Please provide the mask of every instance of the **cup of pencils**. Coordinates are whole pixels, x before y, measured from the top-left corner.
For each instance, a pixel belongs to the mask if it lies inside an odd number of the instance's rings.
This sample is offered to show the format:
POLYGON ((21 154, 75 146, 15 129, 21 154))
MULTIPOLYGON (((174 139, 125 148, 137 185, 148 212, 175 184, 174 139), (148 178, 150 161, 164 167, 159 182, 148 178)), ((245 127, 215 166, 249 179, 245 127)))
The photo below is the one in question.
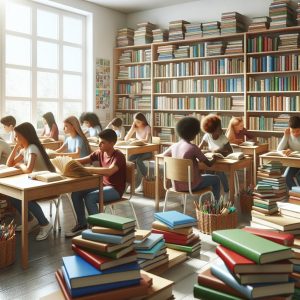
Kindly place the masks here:
POLYGON ((16 256, 16 240, 15 231, 16 225, 14 224, 14 220, 12 220, 8 225, 4 224, 0 224, 0 268, 4 268, 14 263, 16 256))

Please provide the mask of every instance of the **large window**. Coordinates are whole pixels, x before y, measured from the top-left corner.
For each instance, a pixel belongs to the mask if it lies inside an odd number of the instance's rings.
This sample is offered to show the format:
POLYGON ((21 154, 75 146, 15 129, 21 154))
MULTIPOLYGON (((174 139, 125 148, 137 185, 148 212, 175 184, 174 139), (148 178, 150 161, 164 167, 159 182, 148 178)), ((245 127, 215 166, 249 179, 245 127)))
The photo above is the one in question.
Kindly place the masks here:
POLYGON ((26 121, 30 122, 38 128, 42 127, 41 116, 48 111, 52 111, 56 117, 57 121, 61 123, 66 116, 73 115, 79 116, 85 107, 84 99, 86 94, 85 87, 85 69, 86 65, 85 48, 85 31, 86 21, 84 16, 53 8, 30 1, 5 1, 5 18, 4 49, 3 92, 4 100, 1 107, 2 116, 10 114, 16 117, 18 123, 26 121))

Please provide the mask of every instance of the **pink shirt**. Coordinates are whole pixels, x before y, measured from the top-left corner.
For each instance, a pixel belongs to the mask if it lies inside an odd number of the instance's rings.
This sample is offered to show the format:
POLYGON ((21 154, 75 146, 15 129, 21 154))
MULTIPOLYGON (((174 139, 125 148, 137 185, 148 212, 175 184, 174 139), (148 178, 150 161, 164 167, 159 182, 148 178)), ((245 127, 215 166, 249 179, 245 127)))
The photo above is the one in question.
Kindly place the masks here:
POLYGON ((146 139, 146 138, 149 133, 149 138, 150 136, 151 130, 150 126, 147 126, 143 128, 137 128, 135 129, 136 135, 136 139, 141 140, 146 139))

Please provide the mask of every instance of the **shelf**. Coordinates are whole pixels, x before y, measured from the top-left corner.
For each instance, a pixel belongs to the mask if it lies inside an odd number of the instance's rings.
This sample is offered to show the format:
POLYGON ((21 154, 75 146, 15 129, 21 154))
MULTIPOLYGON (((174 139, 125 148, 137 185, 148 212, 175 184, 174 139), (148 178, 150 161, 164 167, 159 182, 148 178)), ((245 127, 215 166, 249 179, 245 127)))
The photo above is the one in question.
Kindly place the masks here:
POLYGON ((153 80, 164 80, 177 79, 181 79, 198 78, 206 78, 223 77, 243 77, 244 75, 244 73, 234 73, 232 74, 219 74, 201 75, 197 75, 181 76, 163 77, 154 77, 153 80))
POLYGON ((285 74, 298 74, 296 73, 300 74, 300 70, 291 70, 287 71, 274 71, 266 72, 268 71, 264 72, 253 72, 245 73, 250 76, 257 75, 273 75, 280 74, 278 75, 285 74))
POLYGON ((250 114, 299 114, 299 111, 269 111, 257 110, 255 111, 251 110, 247 110, 247 113, 250 114))
POLYGON ((300 48, 296 49, 282 50, 271 51, 259 52, 249 52, 248 51, 247 56, 263 56, 275 54, 276 55, 292 53, 298 53, 300 52, 300 48))
POLYGON ((135 112, 142 111, 150 111, 151 109, 152 108, 145 109, 139 108, 141 109, 121 109, 117 108, 117 109, 114 110, 116 111, 120 111, 118 112, 127 111, 135 112))
POLYGON ((154 96, 174 95, 182 96, 187 95, 242 95, 245 93, 243 92, 193 92, 178 93, 174 93, 170 92, 172 93, 153 93, 154 96))
POLYGON ((151 62, 146 62, 146 61, 144 62, 138 62, 126 63, 122 63, 114 64, 117 66, 129 66, 142 65, 151 64, 151 62))
POLYGON ((119 78, 115 79, 117 81, 144 81, 151 80, 151 78, 149 77, 145 78, 121 78, 123 79, 119 78))
MULTIPOLYGON (((234 111, 232 110, 226 110, 208 109, 199 110, 197 109, 158 109, 154 108, 154 112, 177 112, 178 114, 178 111, 183 112, 205 112, 209 111, 214 112, 231 113, 234 111)), ((235 111, 233 112, 239 114, 244 113, 244 111, 235 111)))
POLYGON ((271 29, 258 31, 250 32, 246 32, 246 36, 248 37, 252 35, 258 35, 267 34, 272 33, 270 34, 277 33, 282 33, 284 30, 284 33, 289 33, 295 31, 298 33, 300 29, 300 26, 289 26, 291 27, 287 27, 276 29, 271 29))
POLYGON ((113 94, 116 96, 125 96, 127 95, 132 97, 139 96, 151 96, 151 94, 149 93, 145 94, 147 93, 123 93, 119 94, 113 94))
POLYGON ((119 49, 120 51, 127 50, 142 49, 149 49, 151 48, 151 44, 145 44, 141 45, 133 45, 129 46, 117 47, 114 49, 118 51, 119 49))
POLYGON ((275 95, 278 94, 278 95, 285 94, 300 94, 300 91, 247 91, 247 94, 257 95, 262 94, 262 95, 275 94, 275 95))

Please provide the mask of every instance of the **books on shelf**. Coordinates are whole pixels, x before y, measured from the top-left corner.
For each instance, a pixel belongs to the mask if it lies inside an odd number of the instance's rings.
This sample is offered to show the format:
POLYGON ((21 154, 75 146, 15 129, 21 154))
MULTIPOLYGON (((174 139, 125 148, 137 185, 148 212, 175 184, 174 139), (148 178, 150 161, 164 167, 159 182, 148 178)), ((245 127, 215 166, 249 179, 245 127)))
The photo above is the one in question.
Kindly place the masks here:
POLYGON ((263 16, 259 17, 254 17, 252 18, 252 22, 248 27, 248 31, 251 32, 260 31, 269 29, 271 20, 271 18, 267 16, 263 16))
POLYGON ((174 21, 169 22, 169 41, 183 40, 185 37, 185 25, 190 23, 184 20, 176 20, 174 21))
POLYGON ((117 35, 116 39, 117 47, 121 47, 133 45, 134 43, 134 30, 130 28, 122 28, 117 31, 117 35))
POLYGON ((187 40, 198 39, 202 37, 202 24, 200 23, 191 23, 189 24, 185 24, 185 31, 186 31, 185 35, 185 39, 187 40))
POLYGON ((153 43, 160 42, 164 42, 168 40, 168 31, 166 30, 158 29, 154 29, 152 30, 153 36, 153 43))
POLYGON ((137 28, 134 32, 134 45, 142 45, 152 43, 153 39, 153 36, 152 31, 156 26, 153 24, 149 22, 142 22, 144 23, 139 23, 137 24, 138 30, 137 28))
POLYGON ((202 23, 203 37, 218 36, 221 34, 221 30, 220 25, 222 24, 218 21, 210 21, 212 22, 208 22, 202 23))
POLYGON ((237 33, 246 31, 246 27, 244 23, 245 17, 241 14, 237 12, 226 12, 221 14, 221 31, 222 35, 229 34, 237 33))
POLYGON ((269 15, 271 19, 270 29, 276 29, 283 28, 295 25, 295 14, 294 5, 292 5, 292 1, 285 1, 275 0, 270 4, 269 11, 269 15))

